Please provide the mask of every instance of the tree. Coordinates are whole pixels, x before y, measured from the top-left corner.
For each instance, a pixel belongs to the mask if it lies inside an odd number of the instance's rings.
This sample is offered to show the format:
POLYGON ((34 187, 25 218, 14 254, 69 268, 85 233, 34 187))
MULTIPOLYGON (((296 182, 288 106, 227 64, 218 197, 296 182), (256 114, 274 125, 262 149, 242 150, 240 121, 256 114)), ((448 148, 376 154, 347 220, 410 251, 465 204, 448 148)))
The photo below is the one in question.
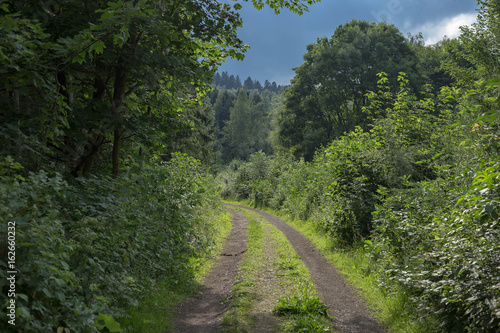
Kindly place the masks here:
POLYGON ((395 81, 399 72, 406 72, 411 82, 418 82, 417 87, 421 82, 417 69, 417 59, 409 43, 395 26, 383 22, 378 24, 354 20, 338 27, 331 39, 319 38, 316 44, 307 45, 307 52, 304 56, 305 63, 294 69, 296 73, 291 86, 286 93, 286 108, 278 115, 279 136, 283 146, 290 148, 299 156, 303 154, 308 160, 312 159, 315 149, 359 125, 364 127, 367 123, 366 116, 362 111, 367 102, 366 93, 371 90, 375 90, 377 80, 376 73, 385 72, 395 81))
POLYGON ((229 84, 227 88, 232 89, 236 89, 236 80, 234 76, 235 75, 230 75, 229 80, 229 84))
MULTIPOLYGON (((106 148, 111 150, 112 175, 117 176, 120 170, 120 154, 124 140, 135 140, 151 143, 155 149, 162 146, 161 132, 176 124, 171 124, 181 111, 194 105, 208 89, 218 65, 228 57, 242 59, 247 48, 237 36, 236 31, 242 24, 239 14, 240 4, 231 5, 212 0, 153 1, 149 0, 108 2, 93 0, 82 2, 71 0, 62 1, 53 6, 45 6, 43 2, 21 0, 1 4, 0 26, 2 36, 10 32, 9 39, 0 40, 2 73, 0 91, 5 106, 2 117, 2 130, 10 139, 6 145, 14 152, 18 133, 36 135, 41 158, 55 160, 64 172, 70 171, 75 175, 88 175, 92 168, 93 160, 106 148), (34 100, 40 101, 22 113, 17 112, 21 105, 30 104, 34 100), (15 45, 21 46, 24 56, 15 45), (33 74, 27 73, 34 68, 33 74)), ((316 0, 298 1, 272 1, 264 2, 277 12, 284 6, 300 14, 316 0)), ((262 8, 264 1, 252 0, 255 7, 262 8)))
POLYGON ((266 79, 264 85, 264 89, 267 90, 272 90, 272 86, 270 82, 266 79))
POLYGON ((220 84, 223 87, 227 87, 225 88, 230 89, 229 84, 230 86, 229 75, 227 71, 223 71, 225 72, 222 72, 220 84))
POLYGON ((498 78, 500 74, 500 67, 498 59, 498 51, 500 48, 500 3, 496 0, 476 0, 479 6, 477 22, 469 26, 461 26, 462 32, 457 41, 449 46, 449 50, 454 54, 455 58, 448 62, 446 68, 458 81, 466 85, 475 80, 498 78))
POLYGON ((279 88, 277 84, 275 84, 277 83, 273 81, 272 84, 272 91, 277 92, 279 91, 279 88))
POLYGON ((222 90, 224 91, 220 91, 214 104, 213 107, 215 114, 215 122, 221 132, 225 126, 225 124, 230 118, 230 109, 234 103, 235 96, 226 90, 222 90))
POLYGON ((236 77, 236 84, 235 88, 238 89, 240 89, 242 86, 241 80, 238 74, 236 77))
POLYGON ((267 109, 261 96, 256 92, 251 95, 245 87, 239 91, 233 106, 230 110, 230 118, 225 129, 224 143, 225 149, 223 159, 226 163, 234 159, 238 159, 247 160, 251 154, 261 150, 268 153, 270 152, 270 145, 268 139, 270 128, 270 122, 267 109))
POLYGON ((261 84, 258 80, 255 80, 253 85, 254 89, 258 89, 256 90, 262 91, 263 88, 261 84))
POLYGON ((425 45, 422 34, 420 33, 416 35, 408 34, 408 39, 412 48, 419 59, 418 64, 418 71, 422 76, 424 83, 432 85, 432 89, 435 94, 439 93, 442 87, 452 85, 456 82, 453 78, 444 68, 442 64, 450 57, 447 47, 451 41, 446 37, 441 41, 432 45, 425 45))
POLYGON ((244 81, 243 85, 247 88, 245 89, 253 89, 254 87, 254 82, 250 76, 244 81))
POLYGON ((221 82, 222 78, 220 73, 218 72, 216 72, 214 76, 214 85, 217 86, 221 86, 221 82))
POLYGON ((179 152, 188 154, 197 159, 205 166, 211 166, 215 162, 214 157, 214 150, 216 139, 216 133, 215 114, 206 96, 203 104, 193 108, 185 110, 181 115, 178 128, 173 128, 167 133, 168 143, 163 154, 164 159, 170 160, 173 153, 179 152))

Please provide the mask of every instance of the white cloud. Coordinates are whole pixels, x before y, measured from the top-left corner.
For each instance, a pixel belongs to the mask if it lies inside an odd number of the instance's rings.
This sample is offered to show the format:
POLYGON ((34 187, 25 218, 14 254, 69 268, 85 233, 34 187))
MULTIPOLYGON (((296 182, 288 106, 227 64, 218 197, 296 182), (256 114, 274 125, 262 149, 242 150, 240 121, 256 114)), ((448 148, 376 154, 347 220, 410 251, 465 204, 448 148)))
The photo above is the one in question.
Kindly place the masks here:
POLYGON ((442 40, 445 35, 449 38, 454 38, 460 35, 460 31, 459 26, 470 25, 476 21, 477 17, 477 13, 464 13, 453 17, 448 18, 438 21, 428 22, 413 29, 412 29, 415 33, 422 32, 426 45, 434 44, 442 40))

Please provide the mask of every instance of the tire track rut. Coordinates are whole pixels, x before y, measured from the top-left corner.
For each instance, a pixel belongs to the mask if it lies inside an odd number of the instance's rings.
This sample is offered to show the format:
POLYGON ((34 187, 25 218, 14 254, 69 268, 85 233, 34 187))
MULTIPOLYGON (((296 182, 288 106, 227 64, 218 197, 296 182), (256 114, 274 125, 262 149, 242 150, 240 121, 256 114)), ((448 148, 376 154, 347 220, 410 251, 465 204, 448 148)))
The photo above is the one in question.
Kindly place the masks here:
POLYGON ((247 236, 246 236, 248 221, 242 213, 229 209, 228 210, 232 215, 232 222, 233 226, 229 235, 226 239, 225 244, 220 256, 216 261, 210 272, 204 280, 201 291, 197 296, 189 297, 179 305, 172 332, 179 333, 211 333, 216 332, 221 325, 221 320, 228 307, 228 302, 222 302, 230 296, 238 270, 240 261, 247 248, 247 236))

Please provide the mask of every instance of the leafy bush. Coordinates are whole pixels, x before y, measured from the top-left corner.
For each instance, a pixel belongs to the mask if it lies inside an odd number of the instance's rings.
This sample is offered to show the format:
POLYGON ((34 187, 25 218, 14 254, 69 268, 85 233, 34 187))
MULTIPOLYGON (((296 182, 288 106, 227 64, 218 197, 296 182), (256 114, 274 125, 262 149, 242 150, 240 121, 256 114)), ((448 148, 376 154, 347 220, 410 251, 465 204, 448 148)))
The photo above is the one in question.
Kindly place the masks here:
MULTIPOLYGON (((28 332, 52 331, 59 327, 67 327, 76 332, 106 330, 117 326, 130 307, 137 306, 153 281, 167 277, 174 282, 192 279, 192 271, 188 263, 190 257, 203 255, 211 240, 211 225, 204 225, 203 215, 224 210, 209 176, 205 174, 196 160, 182 155, 178 155, 164 166, 143 166, 139 173, 131 170, 120 179, 102 178, 77 179, 74 183, 65 182, 60 175, 45 172, 31 173, 25 178, 18 175, 19 165, 8 159, 0 165, 0 199, 8 204, 1 207, 2 221, 16 221, 16 267, 19 272, 16 282, 17 295, 16 300, 17 316, 16 329, 28 332)), ((1 255, 0 288, 5 291, 7 281, 5 253, 1 255)), ((6 224, 2 223, 0 237, 6 240, 6 224)), ((0 303, 7 304, 6 292, 2 292, 0 303)), ((2 329, 9 328, 3 320, 2 329)), ((0 315, 5 316, 5 306, 0 315)))

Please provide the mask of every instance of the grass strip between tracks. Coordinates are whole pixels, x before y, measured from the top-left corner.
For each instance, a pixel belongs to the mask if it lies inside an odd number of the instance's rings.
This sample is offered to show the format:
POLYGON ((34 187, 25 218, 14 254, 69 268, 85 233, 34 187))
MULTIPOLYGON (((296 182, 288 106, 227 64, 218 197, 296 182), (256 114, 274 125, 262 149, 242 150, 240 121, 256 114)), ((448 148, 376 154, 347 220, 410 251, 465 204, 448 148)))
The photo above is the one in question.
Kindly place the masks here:
POLYGON ((237 332, 251 332, 263 329, 256 313, 262 310, 254 308, 257 303, 273 303, 272 308, 267 315, 274 317, 275 324, 270 327, 266 327, 266 331, 285 332, 304 332, 328 332, 331 323, 326 316, 326 307, 319 299, 307 269, 283 234, 258 214, 242 209, 231 207, 245 214, 249 221, 248 238, 248 249, 242 261, 239 274, 230 299, 231 305, 230 309, 223 318, 223 327, 220 332, 228 333, 237 332), (264 269, 274 269, 274 278, 263 282, 264 269), (274 286, 266 286, 273 291, 269 293, 258 292, 263 289, 262 283, 272 283, 274 286), (271 246, 274 250, 272 255, 266 254, 266 246, 271 246), (262 298, 274 298, 267 301, 262 298))

